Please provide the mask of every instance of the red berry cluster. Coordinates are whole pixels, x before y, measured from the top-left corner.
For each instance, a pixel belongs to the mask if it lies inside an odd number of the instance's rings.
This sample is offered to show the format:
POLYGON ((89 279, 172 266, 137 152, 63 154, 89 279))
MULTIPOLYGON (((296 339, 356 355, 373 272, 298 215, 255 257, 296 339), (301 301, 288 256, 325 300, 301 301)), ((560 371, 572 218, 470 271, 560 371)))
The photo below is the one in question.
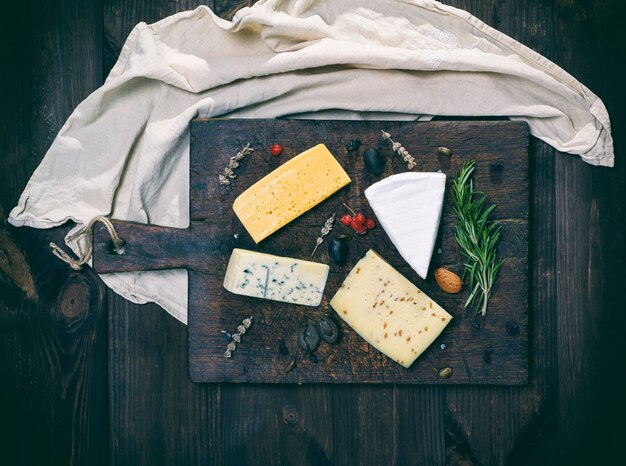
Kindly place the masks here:
POLYGON ((343 215, 340 219, 340 223, 346 226, 350 226, 356 233, 361 235, 365 234, 369 230, 374 229, 376 225, 373 218, 366 218, 363 213, 357 213, 351 209, 351 208, 344 204, 350 211, 353 214, 351 215, 347 213, 343 215))

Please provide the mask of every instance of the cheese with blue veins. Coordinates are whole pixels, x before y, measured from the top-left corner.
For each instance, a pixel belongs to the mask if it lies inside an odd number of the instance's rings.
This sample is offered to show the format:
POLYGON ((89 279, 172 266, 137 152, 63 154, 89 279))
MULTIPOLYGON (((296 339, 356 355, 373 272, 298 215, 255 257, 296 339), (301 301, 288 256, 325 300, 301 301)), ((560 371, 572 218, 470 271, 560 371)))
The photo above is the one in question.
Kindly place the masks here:
POLYGON ((329 271, 329 266, 325 264, 272 255, 243 249, 235 248, 232 253, 228 264, 223 284, 224 288, 233 293, 241 295, 309 306, 318 306, 321 302, 329 271))

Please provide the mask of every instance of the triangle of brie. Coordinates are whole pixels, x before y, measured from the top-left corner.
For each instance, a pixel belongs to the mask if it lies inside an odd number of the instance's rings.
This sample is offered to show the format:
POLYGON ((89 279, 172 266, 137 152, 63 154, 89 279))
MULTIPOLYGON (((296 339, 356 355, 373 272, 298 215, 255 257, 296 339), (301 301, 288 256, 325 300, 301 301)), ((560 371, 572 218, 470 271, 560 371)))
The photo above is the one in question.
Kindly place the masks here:
POLYGON ((419 276, 425 279, 427 274, 437 235, 443 204, 446 177, 444 173, 406 172, 388 177, 372 185, 365 190, 365 194, 380 224, 405 261, 416 271, 419 276))

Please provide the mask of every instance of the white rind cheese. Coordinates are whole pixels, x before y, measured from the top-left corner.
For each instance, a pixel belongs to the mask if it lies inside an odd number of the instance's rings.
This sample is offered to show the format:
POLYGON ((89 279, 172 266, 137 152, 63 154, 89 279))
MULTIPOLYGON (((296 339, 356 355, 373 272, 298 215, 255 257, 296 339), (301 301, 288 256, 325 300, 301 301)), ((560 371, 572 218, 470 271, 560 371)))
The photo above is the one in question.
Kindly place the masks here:
POLYGON ((328 265, 262 253, 237 248, 232 251, 223 283, 224 288, 233 293, 241 295, 310 306, 318 306, 321 302, 329 271, 328 265))
POLYGON ((330 302, 330 304, 342 319, 370 344, 396 362, 408 368, 427 347, 436 339, 453 317, 372 250, 369 250, 365 256, 356 264, 330 302))
POLYGON ((380 224, 405 261, 416 271, 419 276, 425 279, 427 274, 437 235, 440 222, 444 196, 446 176, 442 173, 429 173, 407 172, 388 177, 374 184, 365 190, 365 194, 380 224))

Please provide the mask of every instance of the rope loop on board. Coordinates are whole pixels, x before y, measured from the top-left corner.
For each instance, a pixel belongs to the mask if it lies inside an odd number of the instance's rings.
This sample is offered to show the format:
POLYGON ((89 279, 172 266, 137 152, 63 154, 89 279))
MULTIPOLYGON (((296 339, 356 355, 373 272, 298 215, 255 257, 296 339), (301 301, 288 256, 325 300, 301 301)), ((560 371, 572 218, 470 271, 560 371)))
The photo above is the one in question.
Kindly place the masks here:
POLYGON ((80 254, 77 258, 71 256, 55 243, 51 242, 49 246, 53 254, 58 258, 69 265, 72 269, 77 271, 81 270, 83 265, 87 263, 93 252, 93 244, 92 233, 94 225, 98 222, 102 223, 106 228, 111 238, 111 248, 114 253, 119 254, 124 254, 125 250, 125 241, 119 235, 108 217, 98 215, 91 220, 84 228, 78 230, 67 238, 68 241, 72 241, 80 237, 85 237, 86 247, 84 251, 78 242, 78 246, 80 254))

